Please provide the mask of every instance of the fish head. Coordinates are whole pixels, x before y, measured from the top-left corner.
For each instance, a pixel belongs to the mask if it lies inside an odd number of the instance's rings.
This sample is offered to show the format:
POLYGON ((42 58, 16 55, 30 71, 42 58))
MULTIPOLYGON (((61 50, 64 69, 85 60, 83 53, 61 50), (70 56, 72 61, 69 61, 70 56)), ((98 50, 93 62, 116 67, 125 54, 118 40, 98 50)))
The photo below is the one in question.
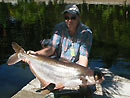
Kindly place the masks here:
POLYGON ((90 74, 92 75, 87 75, 84 77, 80 78, 82 81, 83 85, 89 85, 100 84, 104 79, 105 81, 104 76, 104 74, 98 71, 95 71, 94 69, 93 74, 94 75, 90 74))
POLYGON ((98 71, 95 70, 94 73, 94 77, 95 83, 100 83, 105 80, 104 75, 102 72, 98 71))

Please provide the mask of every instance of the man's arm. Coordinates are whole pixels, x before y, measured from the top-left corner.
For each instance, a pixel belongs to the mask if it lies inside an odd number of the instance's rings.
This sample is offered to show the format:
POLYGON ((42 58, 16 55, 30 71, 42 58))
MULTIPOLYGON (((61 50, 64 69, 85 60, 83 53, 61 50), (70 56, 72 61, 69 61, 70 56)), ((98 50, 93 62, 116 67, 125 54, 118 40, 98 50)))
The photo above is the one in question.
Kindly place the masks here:
POLYGON ((85 67, 88 67, 88 58, 86 56, 80 55, 79 58, 78 64, 79 64, 85 67))
MULTIPOLYGON (((33 51, 28 51, 28 53, 32 52, 32 54, 36 54, 37 53, 41 55, 50 56, 54 54, 55 48, 51 46, 49 46, 47 47, 35 52, 33 51)), ((30 64, 30 61, 27 59, 26 59, 21 60, 27 63, 30 64)))
POLYGON ((49 46, 45 48, 35 52, 39 54, 41 55, 50 56, 54 54, 55 50, 56 49, 52 46, 49 46))
POLYGON ((80 49, 79 61, 78 61, 80 65, 87 67, 88 67, 88 57, 92 44, 92 33, 90 29, 87 29, 86 33, 85 31, 83 36, 82 39, 82 43, 80 49))

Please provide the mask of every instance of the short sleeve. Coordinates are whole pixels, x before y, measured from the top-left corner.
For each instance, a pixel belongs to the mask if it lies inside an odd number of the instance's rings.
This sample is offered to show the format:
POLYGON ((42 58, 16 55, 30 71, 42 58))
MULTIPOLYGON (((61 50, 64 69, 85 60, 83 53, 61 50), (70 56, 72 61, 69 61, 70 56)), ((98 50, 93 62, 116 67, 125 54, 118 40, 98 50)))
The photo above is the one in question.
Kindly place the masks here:
POLYGON ((82 55, 88 57, 92 44, 92 31, 89 29, 85 30, 84 31, 82 34, 82 37, 80 49, 80 55, 82 55))
POLYGON ((56 49, 58 47, 61 41, 61 32, 59 26, 55 25, 57 26, 53 29, 53 36, 51 38, 51 45, 55 47, 56 49))

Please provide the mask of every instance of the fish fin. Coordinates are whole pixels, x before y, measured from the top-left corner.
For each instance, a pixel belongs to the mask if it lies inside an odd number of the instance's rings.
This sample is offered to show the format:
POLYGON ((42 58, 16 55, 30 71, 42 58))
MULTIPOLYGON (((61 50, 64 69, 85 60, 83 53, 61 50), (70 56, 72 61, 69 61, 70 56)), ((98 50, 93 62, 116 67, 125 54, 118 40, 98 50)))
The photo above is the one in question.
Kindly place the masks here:
POLYGON ((54 91, 55 84, 51 83, 42 89, 37 90, 36 92, 39 92, 43 94, 48 94, 53 91, 54 91))
POLYGON ((11 65, 16 63, 20 61, 21 59, 18 58, 18 53, 15 53, 9 57, 8 62, 7 60, 8 65, 11 65))
POLYGON ((96 84, 96 92, 95 90, 94 94, 102 96, 100 95, 103 95, 103 90, 101 84, 96 84))
POLYGON ((48 89, 49 91, 53 91, 56 86, 54 83, 51 83, 44 88, 44 89, 48 89))
POLYGON ((22 52, 20 53, 25 53, 25 50, 15 42, 12 42, 12 47, 15 51, 17 53, 22 52))
POLYGON ((15 42, 12 42, 12 47, 15 51, 17 53, 15 53, 9 57, 8 62, 7 60, 8 65, 11 65, 16 63, 22 60, 19 58, 18 57, 18 53, 25 53, 24 49, 15 42))
POLYGON ((47 89, 43 90, 41 90, 40 93, 45 94, 50 94, 48 93, 52 92, 47 89))

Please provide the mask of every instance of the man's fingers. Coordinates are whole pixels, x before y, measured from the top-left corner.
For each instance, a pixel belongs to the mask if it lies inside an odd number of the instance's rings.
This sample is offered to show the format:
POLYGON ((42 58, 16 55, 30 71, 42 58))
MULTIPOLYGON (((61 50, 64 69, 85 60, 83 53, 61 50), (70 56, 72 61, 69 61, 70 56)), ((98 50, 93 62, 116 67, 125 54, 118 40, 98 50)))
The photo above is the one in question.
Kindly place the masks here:
POLYGON ((26 54, 36 54, 36 52, 30 50, 26 52, 28 53, 26 54))
POLYGON ((27 59, 22 59, 22 61, 27 63, 30 64, 30 61, 27 59))

